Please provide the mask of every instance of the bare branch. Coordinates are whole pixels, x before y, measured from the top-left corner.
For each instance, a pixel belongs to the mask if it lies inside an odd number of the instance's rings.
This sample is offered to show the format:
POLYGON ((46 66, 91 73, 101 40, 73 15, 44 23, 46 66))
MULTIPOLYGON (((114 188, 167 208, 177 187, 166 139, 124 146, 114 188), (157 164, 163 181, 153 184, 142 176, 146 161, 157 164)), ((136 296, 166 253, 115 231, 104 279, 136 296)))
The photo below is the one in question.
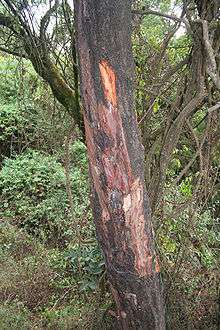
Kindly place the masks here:
POLYGON ((45 33, 49 23, 51 15, 54 13, 57 8, 59 4, 59 0, 55 0, 55 1, 54 5, 50 8, 49 9, 42 18, 41 20, 40 27, 40 38, 42 41, 45 37, 45 33))
POLYGON ((190 58, 188 55, 186 58, 181 61, 177 63, 166 71, 162 77, 161 82, 162 83, 166 83, 172 76, 186 65, 188 64, 190 58))
POLYGON ((197 158, 199 154, 199 150, 197 150, 195 155, 191 159, 188 164, 184 167, 176 179, 175 178, 174 185, 177 185, 180 181, 185 174, 186 176, 186 174, 193 164, 197 158))
POLYGON ((186 19, 182 18, 180 18, 174 15, 168 14, 163 13, 149 9, 145 9, 147 10, 134 10, 133 9, 132 14, 137 15, 143 16, 148 15, 153 15, 165 18, 171 20, 173 20, 180 23, 184 23, 188 28, 189 26, 189 25, 186 19))
POLYGON ((208 109, 208 113, 211 113, 219 109, 220 109, 220 102, 217 102, 216 104, 208 109))
POLYGON ((212 44, 209 37, 208 22, 205 20, 198 20, 202 23, 203 31, 203 36, 205 47, 208 57, 208 61, 207 70, 206 70, 208 74, 211 78, 217 89, 220 90, 220 78, 219 74, 215 57, 215 54, 213 49, 212 44))

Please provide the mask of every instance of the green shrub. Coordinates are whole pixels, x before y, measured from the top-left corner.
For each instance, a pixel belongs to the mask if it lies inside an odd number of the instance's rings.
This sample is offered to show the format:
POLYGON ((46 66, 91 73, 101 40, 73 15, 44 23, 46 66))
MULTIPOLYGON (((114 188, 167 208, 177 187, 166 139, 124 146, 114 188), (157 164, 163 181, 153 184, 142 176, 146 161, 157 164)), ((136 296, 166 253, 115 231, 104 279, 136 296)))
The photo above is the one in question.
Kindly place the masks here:
MULTIPOLYGON (((70 213, 69 203, 66 191, 66 180, 64 168, 54 157, 45 155, 37 151, 32 150, 28 150, 14 159, 6 159, 0 174, 0 186, 2 210, 1 215, 7 218, 13 218, 13 222, 24 228, 29 232, 46 238, 53 237, 60 239, 64 239, 73 236, 76 229, 77 219, 81 217, 88 205, 88 191, 87 174, 85 169, 76 167, 73 163, 71 173, 71 180, 74 210, 74 214, 70 213)), ((79 142, 77 144, 79 148, 79 142)))
POLYGON ((76 289, 78 291, 94 292, 98 288, 100 279, 104 273, 104 262, 102 254, 96 242, 92 244, 70 244, 65 250, 55 249, 51 249, 48 256, 49 263, 51 267, 55 270, 57 275, 53 282, 54 286, 59 289, 67 289, 71 287, 76 289))
POLYGON ((97 289, 99 279, 101 275, 104 271, 104 262, 103 257, 99 248, 97 244, 91 245, 81 245, 77 244, 77 245, 70 247, 66 254, 66 259, 67 257, 69 271, 75 276, 78 276, 78 280, 79 288, 82 291, 94 290, 97 289))
POLYGON ((19 88, 17 76, 16 76, 18 64, 19 62, 12 57, 10 56, 1 56, 0 54, 0 70, 1 74, 0 85, 0 103, 2 99, 10 103, 15 101, 18 94, 18 90, 19 88))
POLYGON ((7 103, 9 104, 0 104, 0 141, 8 141, 6 140, 10 137, 20 138, 18 136, 22 134, 24 129, 23 128, 27 122, 17 107, 16 104, 12 103, 7 103))

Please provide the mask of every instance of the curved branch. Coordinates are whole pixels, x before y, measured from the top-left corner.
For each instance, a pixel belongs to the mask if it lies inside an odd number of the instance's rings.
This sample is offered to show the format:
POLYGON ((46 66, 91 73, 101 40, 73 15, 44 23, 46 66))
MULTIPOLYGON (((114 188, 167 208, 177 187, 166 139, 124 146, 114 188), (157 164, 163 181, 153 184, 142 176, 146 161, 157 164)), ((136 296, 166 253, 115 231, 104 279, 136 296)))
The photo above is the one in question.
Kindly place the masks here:
POLYGON ((209 33, 208 22, 205 20, 198 20, 202 23, 203 31, 203 36, 205 47, 208 57, 208 65, 206 69, 207 72, 211 78, 217 89, 220 90, 220 78, 217 65, 215 58, 215 55, 213 47, 209 37, 209 33))
POLYGON ((50 8, 49 9, 42 18, 40 24, 40 39, 45 39, 45 33, 49 23, 51 15, 55 12, 59 4, 59 0, 55 0, 55 1, 54 5, 50 8))
POLYGON ((132 14, 137 15, 143 16, 148 15, 153 15, 165 18, 171 20, 173 20, 180 23, 184 23, 188 28, 189 24, 186 19, 180 17, 180 18, 174 15, 168 14, 167 14, 153 10, 149 9, 145 9, 147 10, 134 10, 133 9, 132 14))

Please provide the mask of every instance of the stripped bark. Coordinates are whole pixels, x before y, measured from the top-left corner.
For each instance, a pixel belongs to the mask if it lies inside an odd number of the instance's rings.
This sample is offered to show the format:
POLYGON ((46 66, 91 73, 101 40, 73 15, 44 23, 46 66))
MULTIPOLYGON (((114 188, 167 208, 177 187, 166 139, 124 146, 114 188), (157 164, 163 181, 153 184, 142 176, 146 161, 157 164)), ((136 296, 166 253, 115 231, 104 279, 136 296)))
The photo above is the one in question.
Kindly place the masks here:
POLYGON ((131 49, 130 32, 131 13, 129 0, 82 0, 75 1, 78 49, 80 65, 81 91, 84 109, 84 119, 91 175, 94 217, 98 238, 104 254, 108 276, 117 306, 118 312, 118 321, 120 329, 165 329, 164 312, 159 265, 154 246, 149 204, 144 182, 144 163, 143 148, 139 140, 137 124, 134 114, 134 67, 131 49))

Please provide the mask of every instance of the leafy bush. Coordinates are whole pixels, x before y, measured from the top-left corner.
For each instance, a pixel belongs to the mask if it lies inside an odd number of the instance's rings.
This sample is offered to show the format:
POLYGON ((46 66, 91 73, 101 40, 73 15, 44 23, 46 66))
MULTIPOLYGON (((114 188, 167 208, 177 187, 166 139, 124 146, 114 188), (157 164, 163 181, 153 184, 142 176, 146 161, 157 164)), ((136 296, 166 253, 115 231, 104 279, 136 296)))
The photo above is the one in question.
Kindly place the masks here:
POLYGON ((18 80, 16 74, 17 69, 18 65, 19 62, 12 57, 8 56, 0 56, 0 70, 1 74, 0 87, 0 103, 2 99, 10 103, 15 101, 18 94, 18 80))
POLYGON ((92 244, 70 244, 65 250, 61 251, 58 249, 54 249, 50 250, 48 257, 49 263, 51 267, 55 270, 57 275, 53 282, 54 286, 60 289, 67 289, 71 287, 79 291, 89 292, 98 290, 100 279, 104 273, 104 262, 102 254, 96 242, 92 244))
MULTIPOLYGON (((70 213, 69 203, 66 191, 66 179, 63 166, 52 156, 47 156, 37 151, 29 150, 13 159, 6 159, 0 174, 0 187, 2 206, 2 217, 13 218, 13 221, 33 234, 49 237, 56 237, 62 239, 67 238, 72 236, 75 230, 73 222, 82 215, 88 205, 88 192, 87 175, 86 170, 73 165, 71 173, 71 180, 74 209, 74 214, 70 213)), ((77 142, 76 150, 81 143, 77 142)))
POLYGON ((97 289, 98 282, 100 278, 100 276, 104 271, 104 262, 103 257, 99 248, 97 244, 93 245, 76 245, 70 248, 68 252, 66 252, 66 256, 68 263, 68 267, 72 274, 79 277, 78 283, 80 286, 80 290, 83 291, 89 290, 93 290, 97 289))
POLYGON ((0 141, 5 141, 10 137, 15 136, 19 137, 23 131, 26 123, 24 116, 22 116, 21 111, 19 111, 16 105, 17 104, 9 103, 7 104, 0 104, 0 141))
POLYGON ((168 314, 167 322, 169 330, 178 327, 191 328, 192 323, 195 329, 214 329, 213 326, 216 322, 216 317, 215 302, 218 294, 215 287, 209 284, 214 280, 218 281, 219 254, 220 238, 218 227, 216 220, 213 216, 211 211, 208 207, 204 210, 191 199, 191 181, 186 179, 176 189, 173 186, 167 187, 165 198, 162 206, 163 210, 163 219, 160 223, 157 230, 157 242, 164 274, 165 290, 167 297, 168 314), (180 205, 178 213, 176 205, 180 205))

